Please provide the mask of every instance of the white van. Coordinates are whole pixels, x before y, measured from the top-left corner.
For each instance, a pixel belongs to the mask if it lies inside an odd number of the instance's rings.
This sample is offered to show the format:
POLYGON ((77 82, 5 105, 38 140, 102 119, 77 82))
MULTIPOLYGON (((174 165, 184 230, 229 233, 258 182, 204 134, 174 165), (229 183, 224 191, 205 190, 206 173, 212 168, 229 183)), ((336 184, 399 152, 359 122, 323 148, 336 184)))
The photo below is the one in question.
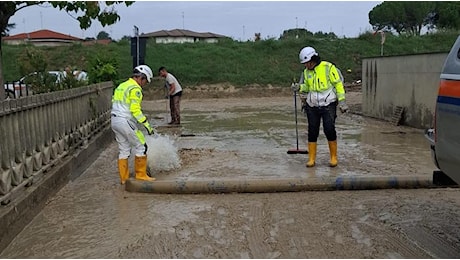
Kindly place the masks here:
POLYGON ((460 36, 459 36, 450 51, 447 57, 441 72, 439 88, 436 103, 434 128, 428 129, 425 135, 429 141, 432 153, 432 157, 435 164, 440 170, 458 184, 460 184, 460 93, 460 36))

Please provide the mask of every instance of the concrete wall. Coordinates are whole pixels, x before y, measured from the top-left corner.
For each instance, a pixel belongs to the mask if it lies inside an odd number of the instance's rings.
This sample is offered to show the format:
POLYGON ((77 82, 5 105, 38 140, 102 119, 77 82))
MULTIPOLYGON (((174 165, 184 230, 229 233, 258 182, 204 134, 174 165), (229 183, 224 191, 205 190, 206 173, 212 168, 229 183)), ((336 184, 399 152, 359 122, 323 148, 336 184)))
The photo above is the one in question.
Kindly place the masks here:
POLYGON ((156 37, 155 40, 156 43, 192 43, 195 41, 193 37, 156 37))
POLYGON ((428 128, 432 127, 439 82, 440 73, 448 53, 433 53, 427 54, 385 57, 364 58, 362 62, 362 90, 363 96, 362 107, 362 111, 364 115, 386 120, 390 120, 397 105, 404 108, 401 124, 417 128, 428 128))
POLYGON ((31 44, 35 46, 47 46, 49 47, 64 46, 72 45, 75 44, 83 42, 81 41, 64 40, 58 39, 19 39, 17 40, 3 40, 1 41, 5 44, 12 45, 31 44))
POLYGON ((183 37, 156 37, 155 40, 156 43, 189 43, 200 42, 200 41, 208 43, 217 43, 219 39, 215 38, 201 38, 185 36, 183 37))

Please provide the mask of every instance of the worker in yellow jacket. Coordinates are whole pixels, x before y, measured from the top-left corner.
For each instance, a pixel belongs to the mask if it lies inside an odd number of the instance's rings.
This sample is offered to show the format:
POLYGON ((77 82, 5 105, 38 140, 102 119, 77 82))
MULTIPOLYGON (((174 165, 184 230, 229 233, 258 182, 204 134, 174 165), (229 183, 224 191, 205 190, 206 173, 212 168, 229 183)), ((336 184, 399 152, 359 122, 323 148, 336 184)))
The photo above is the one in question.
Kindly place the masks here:
POLYGON ((111 126, 117 140, 119 149, 118 162, 118 167, 121 183, 124 184, 129 177, 128 159, 131 153, 131 149, 134 149, 135 157, 135 178, 139 180, 153 181, 156 179, 147 176, 147 146, 144 135, 137 127, 137 123, 142 124, 146 129, 149 135, 154 134, 154 130, 149 123, 141 108, 141 104, 143 96, 142 92, 142 88, 152 81, 153 75, 152 70, 146 65, 140 65, 134 68, 132 77, 118 86, 114 91, 112 99, 111 122, 111 126))
POLYGON ((330 159, 329 166, 334 167, 338 165, 337 155, 337 137, 335 125, 337 105, 343 113, 348 112, 348 107, 345 101, 345 91, 341 74, 334 64, 326 61, 322 61, 319 55, 313 47, 304 47, 299 54, 300 63, 304 64, 305 68, 301 76, 298 86, 298 90, 307 116, 308 126, 308 143, 309 159, 305 166, 310 167, 315 166, 317 146, 317 140, 319 135, 320 121, 323 120, 323 129, 328 142, 330 153, 330 159))

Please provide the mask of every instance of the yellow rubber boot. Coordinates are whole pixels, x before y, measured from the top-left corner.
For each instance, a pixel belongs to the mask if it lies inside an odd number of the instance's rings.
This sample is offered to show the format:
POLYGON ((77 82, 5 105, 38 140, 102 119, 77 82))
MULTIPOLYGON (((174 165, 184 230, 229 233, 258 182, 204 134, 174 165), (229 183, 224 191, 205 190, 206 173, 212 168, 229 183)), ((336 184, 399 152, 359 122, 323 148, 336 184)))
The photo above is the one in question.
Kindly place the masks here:
POLYGON ((118 162, 118 167, 121 183, 121 184, 125 184, 126 180, 130 177, 129 176, 128 159, 119 159, 118 162))
POLYGON ((315 165, 316 154, 317 148, 317 143, 315 142, 309 142, 308 145, 308 149, 309 159, 307 163, 306 164, 307 167, 314 167, 315 165))
POLYGON ((330 167, 336 167, 338 163, 337 158, 337 141, 329 141, 328 144, 329 144, 330 156, 330 167))
POLYGON ((154 179, 156 178, 152 178, 147 175, 147 156, 136 156, 135 159, 135 174, 136 174, 135 178, 139 180, 152 181, 156 180, 154 179))

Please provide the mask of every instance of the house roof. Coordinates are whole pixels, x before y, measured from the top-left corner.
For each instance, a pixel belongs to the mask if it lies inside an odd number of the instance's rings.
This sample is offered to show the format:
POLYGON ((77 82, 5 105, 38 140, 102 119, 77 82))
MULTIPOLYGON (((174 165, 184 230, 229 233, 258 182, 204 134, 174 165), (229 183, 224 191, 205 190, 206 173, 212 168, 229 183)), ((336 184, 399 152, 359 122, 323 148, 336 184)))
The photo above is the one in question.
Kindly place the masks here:
POLYGON ((226 36, 208 32, 201 33, 183 29, 174 29, 172 30, 162 30, 154 32, 142 34, 141 33, 140 37, 147 37, 145 38, 152 37, 187 37, 208 38, 222 38, 226 37, 226 36))
POLYGON ((49 30, 40 30, 36 31, 27 33, 22 33, 10 36, 2 37, 3 40, 15 40, 34 39, 36 40, 41 39, 56 39, 65 40, 80 41, 84 41, 80 38, 79 38, 69 35, 67 35, 49 30))

